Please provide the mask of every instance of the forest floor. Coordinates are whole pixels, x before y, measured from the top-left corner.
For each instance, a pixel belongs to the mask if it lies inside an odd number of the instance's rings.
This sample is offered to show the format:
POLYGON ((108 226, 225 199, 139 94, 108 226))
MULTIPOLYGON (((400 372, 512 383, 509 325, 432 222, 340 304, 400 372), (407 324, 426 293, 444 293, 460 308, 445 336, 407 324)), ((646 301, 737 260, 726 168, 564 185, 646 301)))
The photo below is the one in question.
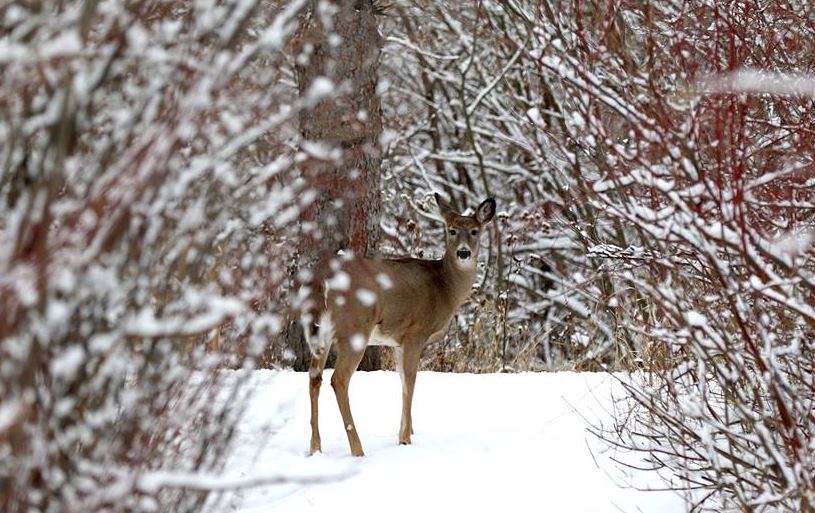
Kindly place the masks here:
POLYGON ((450 374, 423 372, 418 375, 413 410, 415 436, 410 447, 396 444, 401 410, 401 384, 397 372, 357 372, 352 379, 350 391, 353 414, 367 456, 352 458, 327 371, 320 399, 320 422, 323 452, 308 458, 309 428, 308 376, 304 373, 256 370, 252 376, 254 391, 244 422, 240 426, 226 474, 245 478, 283 474, 302 480, 317 479, 323 482, 278 484, 229 493, 208 504, 207 511, 253 513, 314 511, 393 512, 450 511, 523 511, 607 513, 679 513, 687 510, 681 497, 673 492, 641 490, 665 486, 655 473, 620 468, 611 458, 627 456, 606 447, 586 430, 587 423, 610 425, 615 399, 622 395, 612 376, 592 373, 450 374))

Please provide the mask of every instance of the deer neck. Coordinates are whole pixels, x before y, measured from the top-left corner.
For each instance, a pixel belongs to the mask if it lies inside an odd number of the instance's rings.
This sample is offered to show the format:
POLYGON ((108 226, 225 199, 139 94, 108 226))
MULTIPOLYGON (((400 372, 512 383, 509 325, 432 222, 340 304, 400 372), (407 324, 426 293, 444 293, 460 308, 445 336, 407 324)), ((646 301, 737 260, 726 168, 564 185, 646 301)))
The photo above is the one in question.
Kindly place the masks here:
POLYGON ((470 268, 464 268, 457 264, 455 253, 448 250, 445 254, 442 260, 442 268, 445 284, 455 302, 456 308, 467 299, 477 276, 477 268, 475 264, 470 268))

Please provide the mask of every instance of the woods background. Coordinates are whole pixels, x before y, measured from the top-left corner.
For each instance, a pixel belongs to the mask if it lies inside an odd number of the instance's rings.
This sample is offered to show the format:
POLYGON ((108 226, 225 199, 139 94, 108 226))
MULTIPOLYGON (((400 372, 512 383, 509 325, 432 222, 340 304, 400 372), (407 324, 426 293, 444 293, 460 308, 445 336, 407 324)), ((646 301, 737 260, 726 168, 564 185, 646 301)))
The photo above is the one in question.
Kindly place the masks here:
MULTIPOLYGON (((572 369, 645 371, 647 386, 633 382, 620 425, 597 431, 611 442, 644 451, 653 466, 671 471, 699 494, 699 504, 718 499, 742 512, 768 507, 811 512, 815 501, 813 426, 813 199, 815 19, 807 2, 674 0, 661 2, 518 0, 460 2, 346 0, 273 2, 200 0, 193 2, 1 2, 0 52, 0 504, 4 511, 195 511, 207 500, 208 490, 145 476, 148 471, 218 472, 241 410, 242 382, 220 368, 303 367, 306 350, 288 312, 296 287, 319 254, 344 248, 387 255, 440 257, 442 233, 432 194, 441 190, 460 210, 494 195, 500 214, 489 235, 478 286, 445 339, 426 353, 423 369, 475 372, 572 369)), ((364 368, 389 368, 389 354, 371 354, 364 368)))

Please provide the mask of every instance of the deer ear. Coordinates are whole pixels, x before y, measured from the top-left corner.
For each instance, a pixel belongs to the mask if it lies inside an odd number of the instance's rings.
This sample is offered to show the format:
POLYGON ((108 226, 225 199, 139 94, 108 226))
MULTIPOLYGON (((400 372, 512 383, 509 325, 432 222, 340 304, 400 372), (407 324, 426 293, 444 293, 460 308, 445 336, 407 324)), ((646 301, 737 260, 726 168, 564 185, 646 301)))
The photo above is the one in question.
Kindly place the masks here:
POLYGON ((496 201, 492 198, 488 198, 481 203, 477 208, 474 216, 477 222, 482 225, 488 224, 494 218, 496 211, 496 201))
POLYGON ((434 193, 435 199, 439 208, 441 215, 447 223, 449 219, 457 215, 455 211, 452 206, 437 193, 434 193))

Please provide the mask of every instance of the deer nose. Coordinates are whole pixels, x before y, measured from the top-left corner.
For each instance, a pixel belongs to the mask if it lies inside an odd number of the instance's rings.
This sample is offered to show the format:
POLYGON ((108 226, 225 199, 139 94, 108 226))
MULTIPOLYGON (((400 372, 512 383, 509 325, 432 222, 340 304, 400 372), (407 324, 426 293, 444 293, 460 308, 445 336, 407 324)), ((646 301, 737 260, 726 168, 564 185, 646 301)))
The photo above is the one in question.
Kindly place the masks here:
POLYGON ((471 254, 471 253, 469 249, 462 248, 462 249, 457 250, 456 254, 460 259, 465 260, 469 258, 471 254))

